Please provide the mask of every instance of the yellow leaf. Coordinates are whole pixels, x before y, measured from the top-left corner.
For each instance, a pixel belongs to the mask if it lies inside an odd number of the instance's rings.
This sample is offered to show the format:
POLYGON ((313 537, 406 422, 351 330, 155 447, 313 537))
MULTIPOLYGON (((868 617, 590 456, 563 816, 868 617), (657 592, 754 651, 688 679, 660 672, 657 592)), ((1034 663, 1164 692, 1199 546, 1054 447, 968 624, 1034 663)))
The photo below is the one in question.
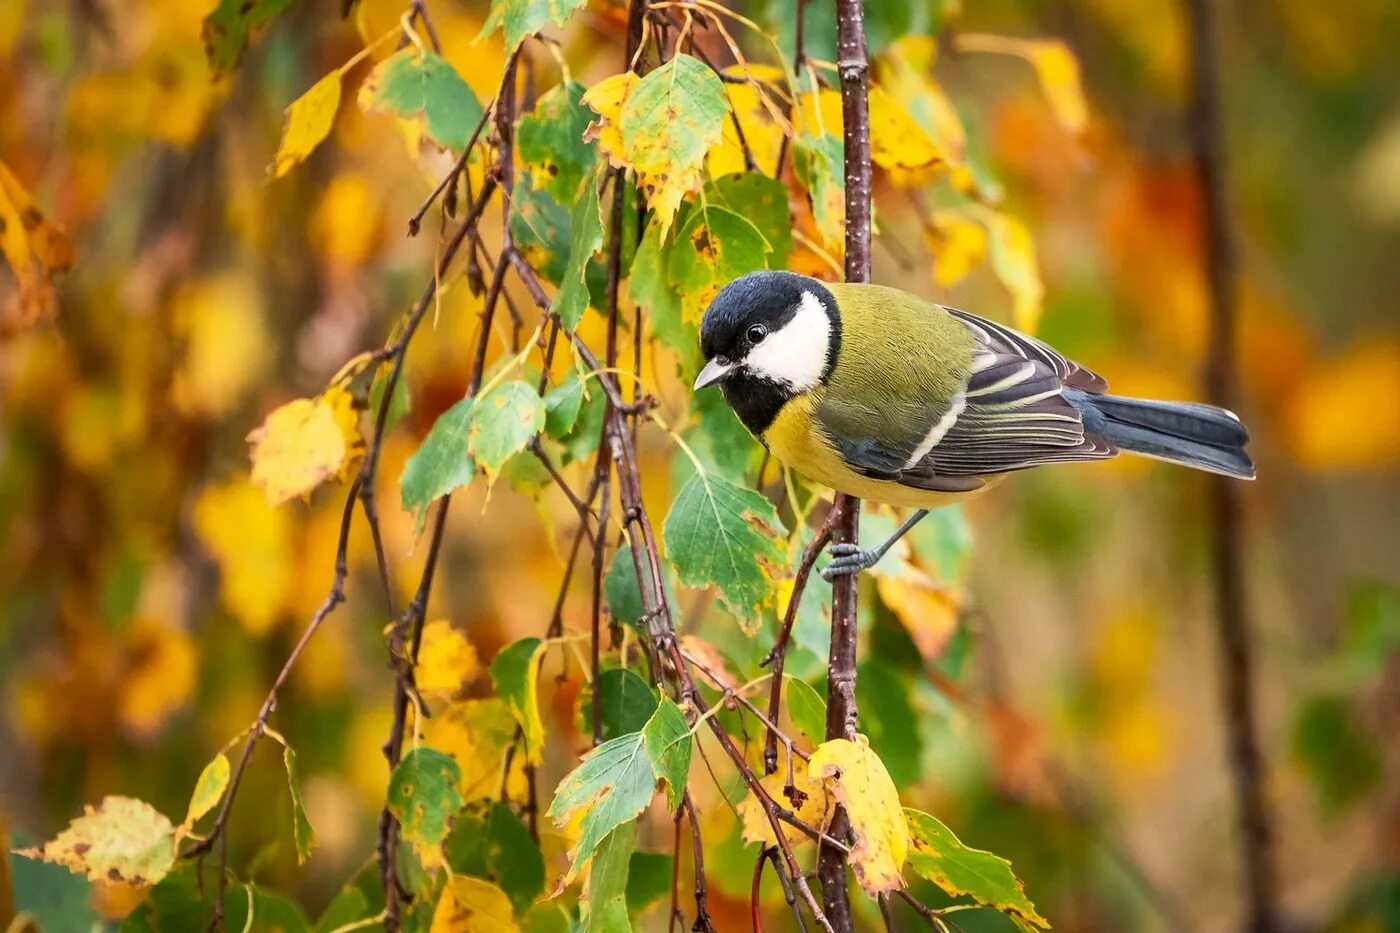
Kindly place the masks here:
POLYGON ((587 90, 580 101, 599 115, 599 119, 590 124, 584 135, 585 140, 596 140, 601 153, 607 156, 614 168, 626 167, 621 129, 621 109, 627 97, 635 87, 639 79, 635 73, 629 71, 606 78, 587 90))
POLYGON ((259 635, 267 632, 278 619, 292 589, 294 558, 292 543, 292 521, 286 512, 270 506, 264 493, 248 481, 236 480, 229 483, 207 488, 195 504, 193 522, 197 536, 220 567, 220 594, 224 604, 250 634, 259 635))
POLYGON ((181 827, 182 831, 186 832, 221 800, 230 780, 230 763, 226 754, 220 752, 205 766, 198 778, 190 799, 185 820, 181 827))
POLYGON ((431 933, 518 933, 519 929, 510 900, 502 889, 488 881, 478 878, 460 875, 452 875, 435 908, 430 929, 431 933))
MULTIPOLYGON (((825 831, 832 816, 833 803, 827 790, 822 783, 809 777, 808 763, 796 755, 792 757, 791 785, 797 793, 797 802, 786 794, 784 789, 788 784, 788 772, 785 752, 780 748, 778 771, 762 778, 760 783, 774 800, 809 825, 825 831)), ((738 804, 738 809, 742 822, 743 839, 747 842, 763 842, 766 846, 775 844, 774 832, 763 807, 754 795, 750 794, 738 804)), ((808 842, 812 838, 798 828, 783 823, 783 833, 790 843, 808 842)))
POLYGON ((302 161, 322 142, 331 131, 341 98, 341 71, 337 69, 323 77, 286 109, 286 119, 279 147, 271 170, 273 178, 280 178, 302 161))
POLYGON ((935 283, 942 287, 949 287, 960 281, 985 258, 987 250, 987 234, 985 228, 963 212, 955 210, 933 211, 930 225, 924 235, 933 259, 932 273, 935 283))
POLYGON ((364 443, 358 432, 358 413, 354 397, 343 388, 333 387, 314 399, 297 399, 274 410, 260 427, 249 433, 247 440, 251 446, 252 480, 265 486, 269 502, 275 506, 308 493, 331 477, 344 478, 363 451, 364 443))
POLYGON ((21 855, 62 865, 94 881, 126 883, 139 888, 154 885, 169 872, 174 862, 174 828, 168 818, 143 801, 121 796, 108 796, 96 807, 86 806, 84 815, 73 820, 69 827, 52 840, 39 847, 20 851, 21 855))
POLYGON ((809 760, 809 772, 829 789, 847 813, 855 841, 850 854, 850 861, 863 888, 871 895, 900 889, 903 885, 901 871, 909 848, 909 831, 896 789, 882 761, 869 746, 867 739, 862 734, 857 741, 838 739, 827 741, 818 747, 809 760))
POLYGON ((72 251, 66 238, 58 228, 44 219, 33 203, 28 194, 4 165, 0 162, 0 251, 13 271, 18 287, 0 317, 0 336, 56 317, 57 301, 52 277, 72 264, 72 251))
POLYGON ((1362 342, 1307 374, 1290 402, 1287 420, 1292 447, 1302 465, 1322 469, 1366 468, 1400 463, 1400 406, 1393 401, 1400 397, 1400 342, 1392 340, 1362 342), (1374 404, 1358 404, 1359 399, 1373 400, 1374 404))
POLYGON ((877 583, 880 598, 902 623, 924 660, 929 663, 938 660, 957 626, 960 603, 959 595, 955 589, 937 584, 919 571, 898 576, 878 576, 877 583))
MULTIPOLYGON (((892 180, 905 187, 920 187, 931 181, 946 159, 929 134, 894 97, 873 83, 869 90, 869 107, 871 158, 874 164, 890 172, 892 180)), ((804 127, 809 134, 815 136, 824 132, 840 138, 843 130, 843 121, 840 92, 823 88, 817 95, 801 94, 800 105, 804 127)))
POLYGON ((357 265, 370 256, 381 244, 383 232, 383 212, 381 195, 362 172, 347 171, 336 175, 321 194, 308 224, 308 237, 315 252, 324 259, 347 266, 357 265))
POLYGON ((139 737, 152 735, 189 699, 195 684, 198 662, 194 641, 185 629, 139 620, 133 627, 125 654, 130 661, 117 702, 118 717, 124 726, 139 737))
POLYGON ((270 363, 271 342, 264 319, 262 299, 250 279, 227 273, 183 286, 173 300, 172 325, 176 338, 184 343, 184 353, 173 377, 172 396, 176 409, 189 416, 219 418, 232 412, 260 379, 270 363))
POLYGON ((0 190, 19 215, 32 252, 47 272, 61 272, 70 268, 74 260, 73 248, 62 229, 44 217, 28 193, 4 164, 0 161, 0 190))
MULTIPOLYGON (((731 111, 742 129, 743 137, 742 141, 733 119, 724 121, 721 139, 707 154, 706 169, 711 178, 748 171, 742 143, 746 142, 759 172, 770 175, 776 172, 778 155, 784 138, 783 131, 763 104, 759 90, 751 83, 724 85, 731 111)), ((759 66, 750 66, 754 71, 759 66)))
POLYGON ((994 272, 1013 297, 1013 323, 1019 329, 1028 333, 1034 333, 1040 318, 1044 288, 1040 277, 1035 244, 1029 229, 1025 223, 1008 215, 983 207, 977 211, 987 229, 989 253, 994 272))
POLYGON ((477 653, 465 636, 447 620, 437 620, 424 625, 418 663, 415 670, 415 683, 420 692, 428 696, 437 695, 450 700, 461 690, 466 683, 477 677, 481 670, 477 653))
MULTIPOLYGON (((461 792, 467 801, 500 795, 506 753, 514 739, 515 721, 505 701, 498 698, 469 700, 453 703, 424 723, 423 741, 455 759, 461 770, 461 792)), ((514 755, 512 761, 512 769, 506 780, 506 792, 514 799, 527 790, 524 774, 524 756, 514 755)))
POLYGON ((1078 63, 1070 49, 1059 40, 1025 40, 993 35, 966 33, 957 37, 957 46, 961 51, 988 52, 1013 55, 1029 62, 1035 71, 1058 122, 1069 132, 1077 134, 1087 128, 1088 112, 1081 85, 1078 63))

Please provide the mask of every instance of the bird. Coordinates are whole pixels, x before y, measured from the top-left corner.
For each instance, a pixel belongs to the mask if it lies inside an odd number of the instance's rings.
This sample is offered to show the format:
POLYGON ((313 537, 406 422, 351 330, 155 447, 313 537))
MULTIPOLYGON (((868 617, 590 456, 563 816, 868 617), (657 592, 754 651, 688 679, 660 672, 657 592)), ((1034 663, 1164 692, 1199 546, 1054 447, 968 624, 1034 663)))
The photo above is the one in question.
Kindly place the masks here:
POLYGON ((1149 400, 1109 394, 1106 379, 1040 341, 1002 324, 880 284, 826 282, 790 271, 764 270, 737 277, 717 292, 703 314, 699 331, 704 365, 693 385, 696 391, 717 385, 741 423, 778 461, 812 481, 851 496, 915 510, 893 535, 873 549, 837 542, 821 575, 828 580, 869 569, 932 509, 983 490, 1010 473, 1050 464, 1105 460, 1124 451, 1239 479, 1255 478, 1246 427, 1233 412, 1208 404, 1149 400))

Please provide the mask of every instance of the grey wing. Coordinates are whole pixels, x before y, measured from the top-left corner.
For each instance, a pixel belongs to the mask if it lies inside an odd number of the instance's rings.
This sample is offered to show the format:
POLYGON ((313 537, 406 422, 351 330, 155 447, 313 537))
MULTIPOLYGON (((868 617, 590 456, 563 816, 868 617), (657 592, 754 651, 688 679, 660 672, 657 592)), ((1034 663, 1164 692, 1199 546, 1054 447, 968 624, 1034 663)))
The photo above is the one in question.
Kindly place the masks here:
POLYGON ((985 476, 1047 464, 1103 459, 1116 455, 1117 447, 1101 436, 1085 432, 1080 411, 1061 393, 1068 386, 1101 393, 1108 385, 1100 376, 1068 359, 1041 342, 981 318, 949 309, 972 333, 976 341, 968 383, 945 414, 913 452, 889 449, 874 439, 833 439, 847 462, 865 474, 932 491, 966 491, 983 485, 985 476))

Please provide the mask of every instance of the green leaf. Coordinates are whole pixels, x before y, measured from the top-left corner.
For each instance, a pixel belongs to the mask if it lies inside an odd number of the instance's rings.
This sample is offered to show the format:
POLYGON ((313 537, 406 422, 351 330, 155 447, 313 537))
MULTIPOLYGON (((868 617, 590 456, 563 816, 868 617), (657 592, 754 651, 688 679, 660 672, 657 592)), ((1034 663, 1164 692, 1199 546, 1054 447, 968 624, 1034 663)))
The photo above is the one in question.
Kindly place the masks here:
POLYGON ((628 909, 634 913, 640 913, 670 892, 673 858, 669 854, 641 851, 633 851, 627 875, 626 896, 628 909))
POLYGON ((923 748, 918 716, 910 701, 910 680, 906 674, 884 662, 867 659, 858 666, 857 694, 862 726, 872 746, 882 750, 881 757, 893 781, 900 787, 916 784, 922 776, 921 759, 923 748))
POLYGON ((359 93, 359 105, 367 111, 388 113, 410 121, 419 121, 428 137, 440 146, 456 150, 465 148, 482 115, 482 108, 470 88, 445 59, 410 45, 379 63, 367 78, 359 93))
POLYGON ((961 506, 950 505, 935 509, 910 532, 910 541, 916 557, 930 569, 938 581, 948 584, 957 584, 965 579, 970 560, 972 543, 971 530, 961 506))
MULTIPOLYGON (((84 876, 73 873, 63 866, 25 857, 16 852, 0 852, 0 858, 8 858, 13 891, 13 906, 16 914, 27 914, 36 920, 41 930, 61 931, 65 930, 86 931, 99 924, 99 916, 92 907, 93 895, 92 885, 84 876)), ((172 880, 185 873, 176 870, 151 889, 142 905, 152 904, 154 899, 172 880)), ((198 928, 203 922, 195 901, 195 924, 198 928)), ((18 847, 25 841, 15 837, 8 840, 18 847)), ((10 896, 11 891, 5 890, 0 899, 10 896)), ((136 927, 141 931, 153 927, 136 927)))
POLYGON ((446 863, 454 874, 485 878, 490 876, 487 860, 488 839, 485 820, 469 811, 457 816, 450 831, 443 844, 443 852, 446 863))
POLYGON ((544 427, 546 418, 545 403, 534 387, 522 381, 516 380, 503 383, 477 399, 473 411, 468 439, 468 451, 488 474, 498 474, 505 461, 525 448, 544 427))
POLYGON ((547 391, 544 397, 546 410, 545 433, 556 439, 562 439, 567 436, 576 423, 583 404, 584 387, 577 371, 571 368, 563 381, 557 386, 547 391))
POLYGON ((533 177, 526 172, 516 187, 510 206, 510 229, 517 248, 544 281, 557 285, 564 281, 571 243, 570 234, 572 219, 568 202, 556 199, 549 191, 537 186, 533 177))
POLYGON ((460 789, 461 772, 457 762, 442 752, 426 746, 418 746, 405 755, 391 776, 387 798, 387 809, 400 822, 402 838, 413 845, 431 847, 439 845, 447 835, 449 821, 464 804, 460 789))
POLYGON ((221 752, 205 766, 198 778, 187 809, 187 814, 183 825, 187 829, 211 810, 222 798, 230 778, 230 764, 226 755, 221 752))
POLYGON ((793 143, 794 167, 798 180, 810 194, 814 219, 825 243, 830 248, 844 251, 845 208, 844 147, 840 138, 827 133, 817 137, 796 136, 793 143))
POLYGON ((592 111, 580 102, 585 88, 579 83, 570 81, 553 87, 541 97, 532 111, 521 119, 517 129, 516 144, 523 167, 537 187, 547 192, 560 204, 569 204, 576 198, 583 180, 597 162, 596 147, 584 141, 583 136, 592 118, 592 111))
POLYGON ((252 30, 270 21, 290 7, 294 0, 220 0, 219 5, 205 18, 202 29, 202 36, 208 61, 216 75, 226 72, 237 66, 245 52, 252 30))
POLYGON ((785 531, 772 504, 760 494, 718 476, 696 475, 679 491, 662 529, 667 552, 683 584, 695 587, 715 585, 723 602, 750 634, 756 630, 766 606, 772 602, 775 577, 784 572, 784 550, 781 541, 785 531))
MULTIPOLYGON (((599 699, 602 737, 605 741, 617 736, 641 731, 655 711, 658 702, 654 688, 634 671, 624 668, 610 668, 601 672, 597 680, 596 689, 599 699)), ((586 688, 580 693, 578 719, 580 732, 591 732, 593 689, 586 688)))
POLYGON ((673 811, 679 806, 686 787, 692 748, 691 734, 683 713, 669 697, 664 697, 642 730, 647 754, 657 779, 666 781, 668 804, 673 811))
POLYGON ((649 201, 665 234, 685 194, 700 187, 704 159, 710 147, 720 141, 729 106, 722 81, 709 66, 687 54, 679 54, 641 78, 621 106, 619 125, 624 157, 638 172, 642 181, 650 190, 649 201))
MULTIPOLYGON (((696 323, 682 318, 680 297, 668 277, 672 243, 663 239, 660 223, 654 218, 646 229, 634 256, 628 280, 629 294, 633 301, 648 313, 651 331, 663 345, 676 352, 680 359, 681 373, 693 379, 702 364, 696 323)), ((683 209, 678 219, 683 225, 688 213, 683 209)))
POLYGON ((589 295, 586 276, 589 261, 603 245, 603 225, 600 215, 598 190, 595 181, 591 179, 584 186, 582 194, 574 208, 571 219, 571 242, 568 259, 562 277, 559 291, 555 301, 555 310, 565 331, 574 331, 588 306, 589 295))
POLYGON ((629 874, 630 861, 635 845, 636 823, 630 821, 613 830, 599 844, 580 899, 580 926, 587 933, 628 933, 632 930, 626 896, 629 874))
POLYGON ((475 472, 475 465, 468 452, 468 442, 472 417, 473 399, 467 398, 461 400, 439 416, 419 447, 407 461, 400 482, 402 508, 415 514, 420 531, 426 516, 426 508, 435 500, 470 482, 475 472))
POLYGON ((551 23, 562 25, 574 12, 585 4, 587 0, 493 0, 481 34, 485 36, 498 29, 503 32, 506 54, 510 55, 523 40, 551 23))
POLYGON ((816 690, 804 681, 790 676, 784 676, 784 689, 786 708, 795 726, 814 744, 819 744, 825 740, 827 710, 825 701, 816 690))
POLYGON ((792 230, 793 222, 788 202, 788 190, 782 182, 758 172, 746 172, 727 175, 710 182, 705 191, 705 200, 739 214, 749 220, 761 234, 771 249, 767 264, 772 268, 785 268, 793 247, 792 230))
POLYGON ((700 457, 711 463, 721 475, 740 483, 744 482, 753 455, 758 449, 758 445, 719 392, 699 392, 693 396, 692 407, 698 417, 699 427, 704 439, 703 448, 709 455, 700 457))
POLYGON ((539 638, 529 637, 517 641, 501 650, 491 664, 491 675, 497 694, 506 700, 523 733, 527 760, 536 766, 541 762, 544 742, 544 730, 539 708, 538 685, 539 668, 546 646, 539 638))
MULTIPOLYGON (((252 913, 245 923, 247 929, 261 931, 275 931, 279 933, 304 933, 311 928, 300 907, 288 897, 251 884, 244 885, 244 896, 251 901, 252 913)), ((241 896, 232 892, 228 897, 235 900, 241 896)))
POLYGON ((1339 637, 1339 655, 1344 659, 1348 674, 1353 681, 1371 677, 1379 673, 1400 648, 1400 588, 1373 579, 1353 584, 1347 595, 1347 607, 1339 637))
POLYGON ((911 836, 906 865, 953 896, 966 895, 983 904, 1006 912, 1028 924, 1049 929, 1049 923, 1037 914, 1034 906, 1025 895, 1022 883, 1014 874, 1009 862, 991 853, 965 847, 949 829, 934 817, 922 811, 906 808, 905 815, 911 836))
POLYGON ((509 898, 517 915, 524 915, 543 892, 545 881, 545 864, 540 848, 518 816, 507 806, 497 802, 492 807, 487 820, 487 864, 497 883, 509 898))
POLYGON ((1350 703, 1342 696, 1316 695, 1305 699, 1297 711, 1292 731, 1291 750, 1293 758, 1312 781, 1320 811, 1325 818, 1333 819, 1341 815, 1378 784, 1383 774, 1382 761, 1374 742, 1357 721, 1350 703))
POLYGON ((294 842, 297 854, 298 864, 304 864, 317 843, 316 835, 307 815, 301 796, 296 753, 289 745, 284 745, 284 763, 292 803, 294 842))
POLYGON ((595 380, 584 381, 584 397, 577 417, 571 429, 560 441, 564 452, 563 464, 589 459, 596 452, 600 439, 606 408, 606 395, 595 380))
POLYGON ((350 886, 342 890, 325 909, 318 919, 314 928, 317 933, 329 933, 349 924, 368 918, 371 912, 366 894, 358 887, 350 886))
POLYGON ((668 278, 673 287, 680 290, 682 318, 698 322, 712 299, 724 285, 747 273, 766 268, 772 248, 757 227, 744 216, 722 207, 697 205, 689 213, 668 258, 668 278))
POLYGON ((604 743, 587 754, 580 765, 562 779, 547 815, 560 827, 569 823, 577 812, 583 811, 578 842, 570 853, 570 865, 564 883, 572 882, 592 858, 600 842, 616 828, 637 818, 655 793, 657 779, 648 756, 642 733, 630 733, 604 743))
MULTIPOLYGON (((646 612, 630 548, 624 546, 615 553, 604 582, 604 594, 610 613, 616 621, 633 625, 638 624, 646 612)), ((668 563, 662 560, 662 580, 664 594, 670 606, 676 606, 676 599, 668 563)), ((648 589, 653 587, 649 570, 647 576, 648 589)))

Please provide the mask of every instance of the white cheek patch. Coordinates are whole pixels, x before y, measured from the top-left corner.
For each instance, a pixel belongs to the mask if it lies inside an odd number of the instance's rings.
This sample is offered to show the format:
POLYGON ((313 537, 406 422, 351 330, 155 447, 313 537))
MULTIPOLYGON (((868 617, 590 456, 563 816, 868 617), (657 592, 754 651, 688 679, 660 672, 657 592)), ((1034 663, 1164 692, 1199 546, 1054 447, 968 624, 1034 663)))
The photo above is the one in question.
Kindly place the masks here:
POLYGON ((794 317, 780 329, 769 334, 764 341, 750 351, 745 360, 746 367, 755 374, 786 385, 794 391, 804 391, 815 387, 820 381, 825 370, 830 343, 831 321, 819 298, 811 292, 803 292, 794 317))

